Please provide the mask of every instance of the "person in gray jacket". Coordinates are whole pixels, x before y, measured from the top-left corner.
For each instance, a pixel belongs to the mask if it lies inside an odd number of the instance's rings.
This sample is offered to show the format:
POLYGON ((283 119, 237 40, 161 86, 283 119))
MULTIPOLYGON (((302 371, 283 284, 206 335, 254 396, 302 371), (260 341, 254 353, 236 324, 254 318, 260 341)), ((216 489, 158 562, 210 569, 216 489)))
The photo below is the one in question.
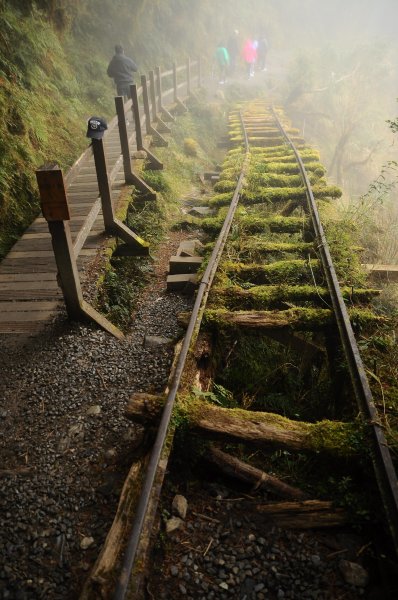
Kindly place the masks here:
POLYGON ((133 73, 138 70, 136 63, 130 58, 125 55, 123 47, 119 44, 115 46, 115 54, 108 65, 107 74, 109 77, 113 78, 117 89, 117 95, 130 98, 130 86, 133 82, 133 73))

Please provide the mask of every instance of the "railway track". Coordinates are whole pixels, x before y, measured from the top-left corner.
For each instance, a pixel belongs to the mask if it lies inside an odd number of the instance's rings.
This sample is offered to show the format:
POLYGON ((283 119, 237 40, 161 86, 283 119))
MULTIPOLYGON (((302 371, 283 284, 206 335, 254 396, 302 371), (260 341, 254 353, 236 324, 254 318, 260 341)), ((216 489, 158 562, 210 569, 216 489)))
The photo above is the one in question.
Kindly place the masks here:
MULTIPOLYGON (((238 498, 223 498, 222 492, 209 499, 208 488, 189 494, 191 476, 182 459, 174 456, 162 502, 164 515, 173 490, 182 488, 189 496, 190 510, 203 525, 195 528, 192 522, 166 520, 166 528, 176 527, 159 577, 151 576, 151 597, 256 598, 355 598, 364 593, 366 583, 341 582, 321 550, 317 554, 325 574, 311 591, 296 573, 296 583, 275 579, 280 566, 270 565, 284 529, 306 531, 308 543, 319 549, 326 542, 319 532, 339 528, 346 531, 363 510, 379 517, 375 527, 389 532, 392 547, 398 548, 398 489, 394 466, 353 332, 373 329, 381 319, 371 309, 371 300, 379 291, 366 285, 357 250, 347 248, 343 234, 328 220, 329 249, 319 213, 328 214, 340 190, 328 184, 317 152, 307 146, 297 131, 288 126, 281 111, 268 109, 263 102, 254 102, 234 111, 230 117, 230 148, 208 205, 214 213, 199 223, 209 242, 206 262, 192 314, 180 316, 187 329, 165 397, 136 394, 129 403, 127 417, 142 423, 159 425, 114 598, 139 597, 148 573, 142 565, 148 562, 156 511, 174 438, 176 447, 187 454, 186 460, 199 478, 217 472, 224 477, 240 481, 238 498), (236 522, 239 514, 245 515, 252 549, 243 556, 255 566, 246 575, 236 553, 243 543, 241 524, 222 532, 226 506, 236 522), (357 494, 366 480, 366 489, 358 506, 342 506, 342 489, 348 481, 357 494), (218 557, 206 562, 212 543, 225 555, 232 550, 230 568, 217 571, 218 557), (222 547, 228 535, 235 550, 222 547), (273 541, 273 550, 266 547, 267 534, 273 541), (208 538, 216 522, 218 532, 208 538), (183 552, 185 543, 192 553, 183 552)), ((375 552, 373 527, 363 528, 367 544, 375 552)), ((302 544, 290 532, 280 544, 302 544)), ((332 556, 349 551, 338 546, 332 556)), ((285 568, 290 564, 284 553, 285 568)))

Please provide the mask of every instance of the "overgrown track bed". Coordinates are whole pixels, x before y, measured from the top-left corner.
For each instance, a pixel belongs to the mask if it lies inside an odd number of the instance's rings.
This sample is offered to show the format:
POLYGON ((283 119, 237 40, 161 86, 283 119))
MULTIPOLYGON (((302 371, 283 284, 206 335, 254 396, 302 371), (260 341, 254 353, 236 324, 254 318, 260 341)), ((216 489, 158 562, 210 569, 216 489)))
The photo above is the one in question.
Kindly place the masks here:
POLYGON ((125 598, 132 566, 131 583, 136 595, 145 575, 141 564, 149 541, 153 512, 162 484, 173 438, 175 450, 162 501, 167 536, 160 551, 164 562, 149 578, 150 593, 157 598, 338 598, 377 597, 394 597, 393 583, 380 577, 394 561, 386 556, 397 543, 397 480, 380 418, 377 414, 353 333, 370 332, 382 319, 371 310, 371 300, 379 291, 366 285, 358 254, 333 232, 330 251, 318 213, 326 213, 341 190, 328 184, 318 155, 289 125, 282 127, 283 113, 268 110, 262 102, 255 102, 230 114, 230 140, 235 146, 229 151, 208 204, 214 215, 200 220, 200 227, 217 242, 208 244, 209 256, 192 317, 181 315, 181 322, 189 325, 167 398, 138 394, 130 399, 127 417, 144 424, 161 422, 115 598, 125 598), (176 490, 188 496, 189 506, 188 518, 183 506, 172 504, 175 517, 170 519, 170 501, 176 490))

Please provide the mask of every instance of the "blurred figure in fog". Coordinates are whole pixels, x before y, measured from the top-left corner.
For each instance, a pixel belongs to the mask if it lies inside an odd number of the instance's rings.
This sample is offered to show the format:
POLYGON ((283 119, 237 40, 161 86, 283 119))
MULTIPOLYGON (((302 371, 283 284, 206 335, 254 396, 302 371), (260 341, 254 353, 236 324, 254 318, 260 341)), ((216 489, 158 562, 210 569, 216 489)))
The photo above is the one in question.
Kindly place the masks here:
POLYGON ((248 78, 253 77, 254 75, 254 67, 256 62, 257 56, 257 47, 258 43, 250 38, 248 38, 245 43, 243 50, 243 56, 246 66, 248 78))
POLYGON ((125 55, 123 47, 119 44, 115 46, 115 54, 108 65, 107 74, 109 77, 113 78, 117 89, 117 95, 130 98, 130 86, 133 82, 133 73, 138 70, 137 66, 133 60, 125 55))
POLYGON ((230 61, 228 51, 224 44, 221 41, 216 48, 215 56, 218 67, 219 73, 219 83, 223 85, 226 81, 227 72, 230 61))
POLYGON ((266 59, 268 48, 268 42, 265 36, 263 34, 261 37, 260 35, 258 42, 257 55, 257 59, 259 68, 262 72, 267 70, 266 65, 266 59))
POLYGON ((239 53, 239 31, 236 29, 229 37, 227 43, 227 50, 229 55, 230 65, 230 73, 233 74, 236 68, 237 61, 239 53))

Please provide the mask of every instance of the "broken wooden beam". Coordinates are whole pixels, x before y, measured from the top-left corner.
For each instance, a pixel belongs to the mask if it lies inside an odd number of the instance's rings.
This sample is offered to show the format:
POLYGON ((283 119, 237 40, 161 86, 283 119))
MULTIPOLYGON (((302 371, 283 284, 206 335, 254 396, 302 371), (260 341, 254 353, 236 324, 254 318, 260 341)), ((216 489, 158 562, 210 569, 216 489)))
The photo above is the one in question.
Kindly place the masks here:
MULTIPOLYGON (((177 409, 185 425, 210 438, 252 443, 256 445, 283 448, 295 451, 325 452, 337 456, 356 456, 360 451, 361 442, 366 445, 363 430, 359 422, 333 422, 326 420, 315 423, 290 420, 277 414, 245 410, 240 408, 228 409, 200 400, 191 398, 179 403, 177 409)), ((141 393, 137 393, 130 397, 125 413, 126 417, 140 423, 148 423, 156 421, 160 418, 164 403, 164 397, 141 393)))
POLYGON ((279 527, 291 529, 312 529, 338 527, 345 525, 349 520, 348 516, 345 510, 341 508, 335 508, 330 501, 308 500, 300 502, 282 502, 256 505, 256 512, 268 521, 273 521, 279 527))
POLYGON ((249 484, 252 486, 252 491, 263 488, 279 496, 298 499, 303 499, 306 495, 299 489, 289 485, 279 479, 228 454, 216 447, 212 445, 206 453, 205 457, 219 468, 224 474, 249 484))

